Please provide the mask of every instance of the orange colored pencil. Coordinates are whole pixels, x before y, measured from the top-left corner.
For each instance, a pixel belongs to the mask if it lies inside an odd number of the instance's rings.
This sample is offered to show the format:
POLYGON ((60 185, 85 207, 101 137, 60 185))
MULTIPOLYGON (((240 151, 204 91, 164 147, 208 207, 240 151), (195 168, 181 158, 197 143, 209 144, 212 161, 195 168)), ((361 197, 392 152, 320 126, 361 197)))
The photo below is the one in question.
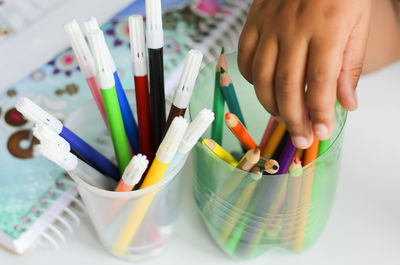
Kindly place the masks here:
POLYGON ((225 113, 225 122, 228 127, 236 137, 248 151, 249 150, 256 148, 257 146, 255 142, 251 136, 238 118, 235 114, 231 113, 225 113))
POLYGON ((286 126, 284 124, 278 123, 277 124, 274 130, 267 141, 263 149, 262 150, 261 155, 266 158, 271 158, 276 149, 279 144, 279 143, 284 135, 286 130, 286 126))
POLYGON ((314 136, 313 142, 311 146, 307 149, 305 150, 304 155, 303 162, 305 167, 307 165, 317 158, 318 154, 319 140, 314 136))
MULTIPOLYGON (((298 230, 296 231, 297 237, 296 241, 294 242, 293 249, 298 252, 302 250, 306 233, 307 226, 307 222, 310 208, 310 203, 314 178, 314 172, 312 171, 303 176, 303 181, 301 189, 300 198, 300 205, 304 208, 298 222, 298 230)), ((309 148, 305 150, 304 155, 304 167, 310 163, 318 157, 318 151, 319 141, 314 135, 313 143, 309 148)))

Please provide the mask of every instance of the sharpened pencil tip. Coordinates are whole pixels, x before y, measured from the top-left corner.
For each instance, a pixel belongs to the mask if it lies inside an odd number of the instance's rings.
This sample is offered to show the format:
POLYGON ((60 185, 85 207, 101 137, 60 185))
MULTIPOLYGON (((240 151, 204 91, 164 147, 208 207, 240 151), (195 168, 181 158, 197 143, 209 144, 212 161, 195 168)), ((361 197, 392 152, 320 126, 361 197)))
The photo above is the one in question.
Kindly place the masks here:
POLYGON ((231 113, 225 113, 225 117, 227 120, 231 119, 231 113))
POLYGON ((224 47, 222 47, 220 55, 221 53, 221 55, 224 54, 225 50, 224 47))
POLYGON ((226 72, 223 68, 224 67, 220 67, 220 71, 222 74, 226 72))

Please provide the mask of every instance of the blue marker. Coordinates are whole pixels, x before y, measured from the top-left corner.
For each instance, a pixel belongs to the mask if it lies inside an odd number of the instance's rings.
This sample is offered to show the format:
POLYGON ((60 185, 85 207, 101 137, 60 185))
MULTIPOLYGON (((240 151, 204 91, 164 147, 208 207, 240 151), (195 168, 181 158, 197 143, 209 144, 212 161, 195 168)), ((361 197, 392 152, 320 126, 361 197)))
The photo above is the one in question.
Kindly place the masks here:
POLYGON ((102 173, 112 178, 118 182, 121 177, 117 166, 75 134, 66 127, 60 121, 27 98, 20 98, 16 105, 16 109, 27 119, 37 124, 45 124, 57 134, 65 139, 75 151, 93 167, 102 173))

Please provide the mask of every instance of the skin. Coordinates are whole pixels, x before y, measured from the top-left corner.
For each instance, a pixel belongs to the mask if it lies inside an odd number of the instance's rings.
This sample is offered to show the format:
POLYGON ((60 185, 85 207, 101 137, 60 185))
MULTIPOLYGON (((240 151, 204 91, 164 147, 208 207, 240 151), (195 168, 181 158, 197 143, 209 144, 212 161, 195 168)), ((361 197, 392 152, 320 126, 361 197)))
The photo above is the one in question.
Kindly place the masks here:
POLYGON ((336 98, 346 110, 355 110, 358 105, 355 89, 362 72, 366 51, 368 51, 364 72, 371 72, 399 58, 399 30, 396 7, 399 3, 385 0, 254 0, 239 40, 238 63, 240 72, 254 87, 258 98, 264 108, 286 125, 295 146, 303 149, 311 146, 314 134, 320 141, 329 138, 332 133, 334 125, 334 106, 336 98), (369 33, 371 23, 371 36, 369 33))

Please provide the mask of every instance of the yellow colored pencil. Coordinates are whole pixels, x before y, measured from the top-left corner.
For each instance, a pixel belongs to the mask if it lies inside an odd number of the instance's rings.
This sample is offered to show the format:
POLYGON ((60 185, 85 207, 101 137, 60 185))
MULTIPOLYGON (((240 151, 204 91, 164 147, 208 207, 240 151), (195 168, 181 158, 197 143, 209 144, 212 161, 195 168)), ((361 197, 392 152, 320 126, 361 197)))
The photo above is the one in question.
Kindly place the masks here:
POLYGON ((238 165, 238 161, 228 152, 224 149, 217 143, 214 140, 210 139, 205 139, 201 142, 205 145, 211 150, 219 157, 228 163, 235 167, 238 165))

